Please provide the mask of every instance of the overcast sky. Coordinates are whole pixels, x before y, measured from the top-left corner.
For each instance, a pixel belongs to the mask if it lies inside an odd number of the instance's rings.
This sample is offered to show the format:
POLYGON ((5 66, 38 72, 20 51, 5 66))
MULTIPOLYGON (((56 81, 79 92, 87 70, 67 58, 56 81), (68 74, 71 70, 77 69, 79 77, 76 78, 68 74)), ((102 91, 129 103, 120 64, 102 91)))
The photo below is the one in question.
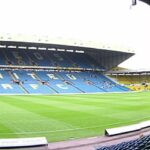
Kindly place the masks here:
POLYGON ((48 35, 56 37, 71 38, 82 40, 88 40, 104 42, 117 44, 129 47, 133 47, 135 51, 136 55, 122 64, 121 66, 133 69, 142 68, 150 68, 150 6, 138 1, 138 6, 130 7, 132 0, 0 0, 0 33, 13 33, 44 35, 48 35))

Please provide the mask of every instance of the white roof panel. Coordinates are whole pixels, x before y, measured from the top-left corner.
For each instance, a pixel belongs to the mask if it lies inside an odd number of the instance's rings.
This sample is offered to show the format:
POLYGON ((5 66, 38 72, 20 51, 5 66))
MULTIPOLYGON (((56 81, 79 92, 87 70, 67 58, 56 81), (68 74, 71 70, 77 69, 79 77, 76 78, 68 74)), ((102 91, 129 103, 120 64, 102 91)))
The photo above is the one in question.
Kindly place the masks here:
POLYGON ((42 36, 32 35, 15 34, 0 34, 0 41, 8 41, 25 42, 39 43, 52 44, 62 45, 71 46, 77 46, 81 47, 94 48, 99 49, 119 51, 123 52, 134 53, 134 52, 131 48, 118 45, 105 43, 102 43, 98 41, 87 41, 72 39, 66 39, 59 37, 42 36))

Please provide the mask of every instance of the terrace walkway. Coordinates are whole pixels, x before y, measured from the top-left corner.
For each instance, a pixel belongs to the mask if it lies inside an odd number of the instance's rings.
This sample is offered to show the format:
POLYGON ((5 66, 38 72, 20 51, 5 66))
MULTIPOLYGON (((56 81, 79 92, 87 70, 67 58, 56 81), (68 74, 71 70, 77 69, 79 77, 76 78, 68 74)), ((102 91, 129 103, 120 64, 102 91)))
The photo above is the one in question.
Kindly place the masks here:
POLYGON ((143 135, 150 135, 150 128, 145 128, 147 129, 142 129, 144 130, 134 132, 121 135, 114 136, 110 137, 102 136, 86 138, 82 139, 78 139, 74 140, 66 141, 59 142, 49 143, 48 149, 51 150, 95 150, 96 147, 114 145, 112 144, 117 144, 123 142, 133 140, 138 138, 143 135))

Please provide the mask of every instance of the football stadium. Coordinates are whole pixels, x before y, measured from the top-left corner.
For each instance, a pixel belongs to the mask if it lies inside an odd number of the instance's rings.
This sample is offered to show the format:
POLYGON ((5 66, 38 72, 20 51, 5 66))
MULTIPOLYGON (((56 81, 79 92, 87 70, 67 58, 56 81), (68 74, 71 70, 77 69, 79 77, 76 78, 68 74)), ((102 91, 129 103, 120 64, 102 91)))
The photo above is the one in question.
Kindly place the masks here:
POLYGON ((150 92, 133 92, 133 88, 124 85, 128 81, 128 76, 123 75, 125 79, 124 84, 118 82, 112 77, 116 71, 111 71, 113 75, 106 75, 105 72, 117 66, 122 62, 134 55, 133 50, 117 47, 106 47, 97 43, 84 43, 76 41, 56 40, 58 39, 53 40, 53 43, 49 43, 50 39, 40 39, 32 37, 26 37, 18 35, 2 35, 0 43, 0 59, 1 63, 0 78, 0 96, 1 110, 0 108, 1 119, 0 130, 1 128, 0 138, 17 138, 46 137, 48 142, 52 142, 91 137, 102 135, 104 134, 105 129, 133 124, 149 120, 149 110, 150 104, 149 100, 150 92))
MULTIPOLYGON (((0 149, 31 150, 121 150, 150 150, 150 91, 150 70, 131 70, 126 68, 118 67, 120 64, 136 55, 135 51, 131 48, 118 45, 106 44, 94 41, 86 41, 70 39, 45 37, 32 35, 14 34, 0 34, 0 149)), ((136 1, 133 1, 133 5, 136 5, 136 1)), ((149 4, 150 1, 145 2, 149 4)))

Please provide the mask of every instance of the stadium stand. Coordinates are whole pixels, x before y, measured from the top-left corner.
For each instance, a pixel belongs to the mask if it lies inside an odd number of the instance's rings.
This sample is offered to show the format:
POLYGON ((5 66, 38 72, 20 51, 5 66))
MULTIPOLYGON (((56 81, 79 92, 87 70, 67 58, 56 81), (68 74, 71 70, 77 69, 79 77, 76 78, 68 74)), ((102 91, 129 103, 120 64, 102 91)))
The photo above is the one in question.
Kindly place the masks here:
POLYGON ((20 65, 24 66, 27 65, 34 66, 32 65, 39 66, 43 66, 62 67, 70 67, 89 68, 98 68, 102 69, 102 67, 99 67, 99 66, 95 60, 94 60, 88 55, 81 53, 75 53, 51 51, 39 51, 31 50, 29 51, 23 50, 5 49, 7 50, 1 49, 0 52, 1 65, 11 64, 14 65, 20 65))
POLYGON ((118 144, 107 147, 104 147, 96 148, 96 150, 149 150, 150 148, 150 135, 146 136, 145 136, 138 139, 126 142, 125 142, 118 144))
MULTIPOLYGON (((112 81, 104 75, 97 72, 89 71, 71 71, 50 71, 20 70, 16 69, 18 70, 1 71, 1 93, 22 93, 39 94, 37 93, 45 94, 68 93, 79 93, 102 92, 118 92, 127 91, 127 89, 122 89, 124 88, 112 81)), ((83 55, 83 53, 79 53, 55 52, 51 51, 47 52, 31 50, 30 51, 20 50, 21 51, 9 49, 4 50, 2 49, 0 54, 1 60, 1 65, 27 66, 42 66, 65 67, 70 67, 93 68, 91 67, 99 68, 98 64, 91 58, 87 55, 83 55)))
POLYGON ((146 83, 150 83, 150 76, 148 75, 135 75, 129 74, 131 75, 124 75, 110 76, 122 84, 130 85, 131 84, 140 84, 144 82, 146 83))
POLYGON ((134 91, 137 91, 150 90, 150 78, 149 74, 145 74, 144 72, 144 74, 136 73, 137 74, 128 73, 127 75, 125 74, 110 75, 108 75, 119 83, 124 85, 134 91))
POLYGON ((21 90, 21 86, 19 86, 19 83, 15 82, 14 81, 11 77, 7 71, 2 71, 1 69, 0 74, 0 84, 1 82, 0 86, 1 84, 0 89, 0 93, 3 93, 10 94, 8 93, 13 94, 17 94, 18 93, 23 94, 24 93, 22 89, 21 90))
POLYGON ((27 92, 30 93, 34 94, 35 93, 50 94, 56 93, 49 88, 37 78, 35 73, 33 72, 21 70, 17 70, 19 71, 13 71, 12 75, 18 80, 19 80, 23 88, 26 89, 27 92))
MULTIPOLYGON (((3 94, 47 94, 70 93, 86 93, 109 92, 122 92, 131 91, 125 87, 120 85, 109 78, 104 73, 111 65, 112 58, 116 61, 115 57, 119 56, 124 55, 123 59, 127 58, 133 55, 133 53, 127 52, 119 52, 109 51, 101 50, 97 51, 97 49, 93 50, 89 49, 89 53, 85 48, 77 50, 72 47, 68 49, 63 47, 63 45, 56 48, 57 46, 52 45, 48 48, 44 43, 40 46, 38 46, 34 43, 29 43, 13 42, 9 43, 9 41, 1 41, 0 54, 0 93, 3 94), (108 54, 108 63, 105 58, 108 54), (105 55, 104 60, 103 59, 102 55, 105 55), (95 58, 99 55, 100 58, 95 58), (109 59, 112 55, 112 57, 109 61, 109 59), (103 62, 97 62, 101 60, 103 62), (109 63, 109 66, 106 65, 109 63), (6 46, 3 45, 6 44, 6 46)), ((116 62, 112 65, 115 65, 119 62, 116 62)))
POLYGON ((120 92, 127 91, 129 90, 115 83, 108 78, 106 77, 102 74, 94 72, 85 72, 77 71, 79 72, 72 71, 74 72, 60 71, 37 71, 17 70, 9 71, 1 71, 0 75, 1 79, 1 89, 2 93, 19 93, 42 94, 46 94, 67 93, 81 93, 102 92, 120 92))

